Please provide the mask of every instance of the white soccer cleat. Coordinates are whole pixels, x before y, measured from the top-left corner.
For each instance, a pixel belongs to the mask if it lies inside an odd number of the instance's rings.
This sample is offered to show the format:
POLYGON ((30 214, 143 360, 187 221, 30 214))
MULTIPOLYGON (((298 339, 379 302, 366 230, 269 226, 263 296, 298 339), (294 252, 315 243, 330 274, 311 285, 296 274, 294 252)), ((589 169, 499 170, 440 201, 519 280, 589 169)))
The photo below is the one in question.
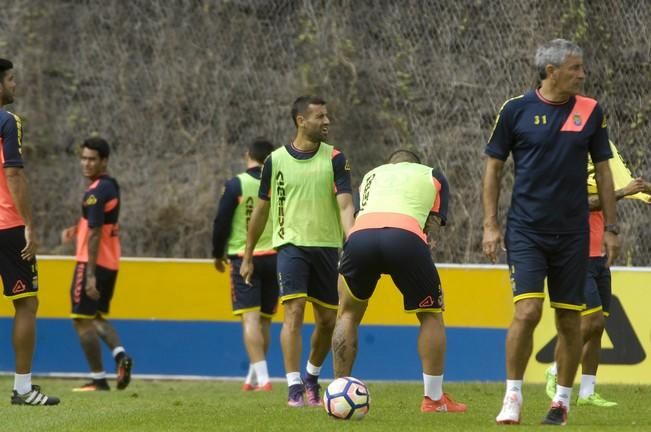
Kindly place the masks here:
POLYGON ((502 408, 496 419, 496 424, 520 424, 521 418, 522 401, 518 394, 514 392, 509 392, 511 393, 507 393, 504 399, 502 408))

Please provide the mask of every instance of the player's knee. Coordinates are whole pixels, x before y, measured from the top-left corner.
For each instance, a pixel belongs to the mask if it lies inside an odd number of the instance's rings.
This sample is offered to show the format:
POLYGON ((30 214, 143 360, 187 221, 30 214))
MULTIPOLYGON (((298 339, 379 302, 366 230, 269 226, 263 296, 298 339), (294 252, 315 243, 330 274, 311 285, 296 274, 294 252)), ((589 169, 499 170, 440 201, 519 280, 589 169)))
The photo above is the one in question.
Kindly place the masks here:
POLYGON ((602 315, 596 314, 592 314, 586 316, 582 318, 581 325, 582 332, 584 335, 584 339, 588 339, 596 337, 601 337, 604 331, 605 327, 605 321, 602 315))
POLYGON ((30 296, 19 299, 15 300, 13 302, 15 308, 16 314, 36 315, 38 308, 39 303, 37 296, 30 296))
POLYGON ((580 335, 581 331, 581 319, 580 312, 574 310, 556 309, 556 327, 559 334, 568 335, 580 335))
POLYGON ((321 331, 325 331, 332 332, 335 326, 336 322, 336 315, 331 316, 321 317, 318 322, 315 323, 315 326, 321 331))
POLYGON ((283 328, 285 331, 296 332, 300 332, 303 324, 303 316, 296 314, 289 314, 285 313, 285 317, 283 323, 283 328))
POLYGON ((516 308, 514 317, 514 321, 523 326, 529 328, 535 328, 540 321, 542 314, 542 302, 533 302, 521 301, 516 304, 516 308))
POLYGON ((79 336, 81 337, 81 335, 89 332, 96 333, 96 330, 92 321, 88 319, 80 319, 76 318, 71 321, 73 321, 73 325, 79 336))

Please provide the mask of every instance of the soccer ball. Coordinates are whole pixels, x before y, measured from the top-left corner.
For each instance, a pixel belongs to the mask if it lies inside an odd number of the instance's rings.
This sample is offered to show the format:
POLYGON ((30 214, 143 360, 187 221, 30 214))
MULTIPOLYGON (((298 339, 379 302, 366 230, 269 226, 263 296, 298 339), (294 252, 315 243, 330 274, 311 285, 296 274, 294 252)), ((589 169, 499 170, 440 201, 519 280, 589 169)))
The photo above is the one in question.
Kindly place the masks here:
POLYGON ((367 386, 361 381, 352 377, 344 377, 333 380, 327 388, 323 398, 324 407, 328 415, 336 419, 355 420, 361 420, 368 413, 370 405, 370 396, 367 386))

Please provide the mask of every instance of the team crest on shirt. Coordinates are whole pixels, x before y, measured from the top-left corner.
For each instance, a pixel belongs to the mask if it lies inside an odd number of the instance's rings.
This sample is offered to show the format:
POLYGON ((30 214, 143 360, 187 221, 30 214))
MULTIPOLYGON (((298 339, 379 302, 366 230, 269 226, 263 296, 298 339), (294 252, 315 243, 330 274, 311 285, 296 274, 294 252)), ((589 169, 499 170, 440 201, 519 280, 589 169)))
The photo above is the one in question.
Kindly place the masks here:
POLYGON ((97 203, 97 199, 93 194, 89 195, 87 199, 85 200, 84 205, 89 206, 91 206, 97 203))
POLYGON ((576 126, 580 126, 582 124, 582 120, 580 115, 579 113, 575 113, 573 116, 573 121, 576 126))

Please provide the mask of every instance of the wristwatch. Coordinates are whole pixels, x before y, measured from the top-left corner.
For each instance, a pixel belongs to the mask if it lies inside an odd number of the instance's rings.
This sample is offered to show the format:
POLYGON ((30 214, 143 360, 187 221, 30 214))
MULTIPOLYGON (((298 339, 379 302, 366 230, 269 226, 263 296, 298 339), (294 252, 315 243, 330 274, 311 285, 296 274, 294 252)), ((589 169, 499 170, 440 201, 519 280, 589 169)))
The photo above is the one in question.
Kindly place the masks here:
POLYGON ((603 231, 612 233, 618 236, 619 232, 619 228, 617 224, 606 224, 603 231))

